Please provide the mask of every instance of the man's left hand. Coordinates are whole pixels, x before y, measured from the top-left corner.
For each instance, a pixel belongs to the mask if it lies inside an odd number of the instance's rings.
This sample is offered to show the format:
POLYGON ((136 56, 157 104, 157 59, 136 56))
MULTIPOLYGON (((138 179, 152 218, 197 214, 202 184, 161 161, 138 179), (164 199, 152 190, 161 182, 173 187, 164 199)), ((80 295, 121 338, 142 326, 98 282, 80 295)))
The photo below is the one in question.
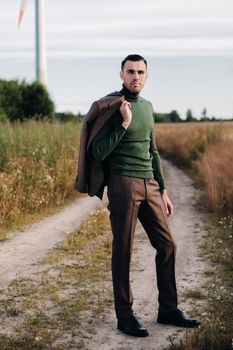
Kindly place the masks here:
POLYGON ((173 205, 167 193, 166 189, 165 188, 161 194, 161 196, 163 203, 164 203, 167 215, 167 216, 171 216, 173 213, 173 205))

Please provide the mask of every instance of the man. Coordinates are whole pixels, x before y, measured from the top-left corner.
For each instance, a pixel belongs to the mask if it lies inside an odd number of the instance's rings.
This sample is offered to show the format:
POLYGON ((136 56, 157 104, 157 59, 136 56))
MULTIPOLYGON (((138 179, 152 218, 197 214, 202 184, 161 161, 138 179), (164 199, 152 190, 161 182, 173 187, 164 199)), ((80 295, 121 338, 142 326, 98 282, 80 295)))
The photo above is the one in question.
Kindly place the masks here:
MULTIPOLYGON (((86 152, 85 162, 79 163, 79 171, 83 173, 82 164, 86 171, 86 178, 88 178, 92 168, 99 169, 100 164, 104 180, 97 181, 98 185, 94 192, 89 189, 94 186, 95 181, 87 180, 88 184, 81 186, 82 173, 77 178, 76 189, 80 190, 86 187, 90 195, 96 194, 102 199, 102 191, 99 195, 100 182, 108 185, 108 193, 110 218, 113 235, 112 254, 112 272, 115 308, 118 323, 117 328, 127 334, 142 337, 149 335, 147 329, 140 324, 134 315, 132 310, 133 298, 129 280, 131 254, 133 240, 137 218, 140 220, 149 238, 152 245, 157 251, 156 260, 157 282, 159 293, 159 309, 157 323, 172 324, 183 327, 198 327, 199 321, 187 319, 177 307, 177 296, 175 276, 175 256, 176 246, 170 231, 167 217, 173 214, 173 207, 166 190, 161 163, 154 136, 154 129, 153 108, 151 103, 139 95, 148 77, 146 60, 142 56, 136 55, 129 55, 122 62, 120 76, 123 82, 123 87, 120 92, 111 94, 93 106, 86 119, 82 133, 81 146, 87 138, 89 147, 85 146, 80 153, 86 152), (106 110, 111 110, 107 118, 106 110), (97 128, 98 122, 102 126, 97 128)), ((99 179, 95 171, 96 179, 99 179)))

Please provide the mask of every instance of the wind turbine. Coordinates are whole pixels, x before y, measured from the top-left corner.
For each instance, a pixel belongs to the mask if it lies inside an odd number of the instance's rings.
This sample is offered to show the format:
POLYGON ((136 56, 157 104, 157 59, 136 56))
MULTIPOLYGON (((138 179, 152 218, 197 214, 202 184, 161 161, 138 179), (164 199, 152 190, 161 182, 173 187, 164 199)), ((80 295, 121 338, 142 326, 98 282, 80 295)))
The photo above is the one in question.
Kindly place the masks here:
MULTIPOLYGON (((35 31, 36 53, 36 80, 40 82, 46 86, 47 76, 46 52, 46 48, 45 25, 45 19, 44 4, 44 0, 35 0, 35 31)), ((28 0, 22 0, 21 3, 18 21, 18 28, 19 28, 25 11, 26 5, 28 0)))

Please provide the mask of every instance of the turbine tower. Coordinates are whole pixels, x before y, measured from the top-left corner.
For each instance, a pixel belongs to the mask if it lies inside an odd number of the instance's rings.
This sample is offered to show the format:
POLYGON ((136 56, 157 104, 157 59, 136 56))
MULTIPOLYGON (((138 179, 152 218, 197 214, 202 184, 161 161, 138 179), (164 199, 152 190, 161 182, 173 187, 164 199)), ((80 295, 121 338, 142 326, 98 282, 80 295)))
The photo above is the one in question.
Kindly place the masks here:
MULTIPOLYGON (((44 4, 44 0, 35 0, 35 36, 36 70, 36 80, 41 83, 45 85, 46 85, 47 79, 47 75, 46 52, 46 48, 45 25, 45 17, 44 4)), ((21 3, 19 15, 18 26, 18 29, 25 11, 26 4, 28 0, 22 0, 21 3)))

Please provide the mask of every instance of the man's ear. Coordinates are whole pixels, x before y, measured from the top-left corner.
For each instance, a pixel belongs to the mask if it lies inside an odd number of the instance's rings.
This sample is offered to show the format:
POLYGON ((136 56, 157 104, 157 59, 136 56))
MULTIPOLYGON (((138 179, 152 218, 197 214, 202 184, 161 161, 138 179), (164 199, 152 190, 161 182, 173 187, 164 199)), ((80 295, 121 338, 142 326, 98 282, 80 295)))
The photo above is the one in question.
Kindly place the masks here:
POLYGON ((123 80, 122 71, 120 71, 120 76, 121 80, 123 80))

